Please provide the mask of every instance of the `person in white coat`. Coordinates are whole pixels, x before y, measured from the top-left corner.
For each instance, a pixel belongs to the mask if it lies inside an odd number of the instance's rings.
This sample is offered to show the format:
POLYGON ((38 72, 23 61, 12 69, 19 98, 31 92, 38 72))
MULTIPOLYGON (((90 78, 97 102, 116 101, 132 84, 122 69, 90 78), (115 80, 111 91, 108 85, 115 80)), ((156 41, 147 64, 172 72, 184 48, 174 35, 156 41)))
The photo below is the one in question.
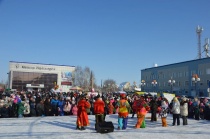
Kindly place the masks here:
POLYGON ((180 114, 183 120, 183 125, 187 125, 188 124, 187 120, 188 112, 188 101, 186 97, 182 97, 181 99, 180 106, 180 114))
POLYGON ((173 121, 172 125, 175 126, 177 120, 177 124, 179 127, 180 123, 180 103, 178 99, 176 98, 178 97, 174 97, 173 100, 172 108, 171 112, 173 113, 173 121))

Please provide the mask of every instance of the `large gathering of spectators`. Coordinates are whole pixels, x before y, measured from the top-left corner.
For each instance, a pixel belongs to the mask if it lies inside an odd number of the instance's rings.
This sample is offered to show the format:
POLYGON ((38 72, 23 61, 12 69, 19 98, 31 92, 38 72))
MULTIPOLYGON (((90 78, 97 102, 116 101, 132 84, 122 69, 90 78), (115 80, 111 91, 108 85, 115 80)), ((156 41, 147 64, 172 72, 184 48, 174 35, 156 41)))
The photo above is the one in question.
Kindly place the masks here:
MULTIPOLYGON (((65 92, 61 93, 47 92, 31 92, 22 91, 16 92, 4 93, 0 95, 0 117, 3 118, 27 117, 48 116, 64 116, 77 115, 77 104, 81 94, 85 94, 82 92, 69 92, 65 93, 65 92)), ((180 98, 176 100, 178 100, 180 104, 180 109, 185 104, 187 104, 187 114, 186 118, 193 118, 197 120, 203 119, 210 120, 210 102, 206 98, 202 99, 194 98, 195 99, 184 98, 180 98)), ((151 121, 157 121, 157 114, 161 112, 161 104, 164 100, 169 108, 167 112, 173 114, 172 110, 173 108, 173 103, 174 99, 169 103, 166 98, 162 97, 146 96, 143 97, 150 107, 151 121)), ((118 113, 118 108, 117 110, 116 105, 120 98, 119 94, 109 93, 101 93, 102 99, 105 103, 104 111, 105 117, 107 113, 108 114, 113 114, 118 113)), ((126 98, 128 101, 132 109, 129 112, 134 118, 135 114, 135 110, 132 106, 135 102, 137 98, 138 94, 127 94, 126 98)), ((87 113, 90 115, 94 115, 94 108, 93 104, 95 100, 95 96, 87 95, 86 100, 90 102, 91 106, 90 109, 87 109, 87 113)), ((180 112, 175 116, 182 117, 180 112)))

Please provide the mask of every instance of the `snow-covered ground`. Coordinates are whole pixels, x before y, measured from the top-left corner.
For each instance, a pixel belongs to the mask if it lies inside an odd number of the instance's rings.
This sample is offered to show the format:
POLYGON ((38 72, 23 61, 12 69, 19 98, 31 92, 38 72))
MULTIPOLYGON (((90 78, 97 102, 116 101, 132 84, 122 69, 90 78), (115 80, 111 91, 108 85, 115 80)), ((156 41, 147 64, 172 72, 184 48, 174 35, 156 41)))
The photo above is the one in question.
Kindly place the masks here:
POLYGON ((150 122, 150 113, 148 113, 146 119, 146 128, 142 129, 134 129, 134 124, 135 126, 137 118, 128 118, 128 128, 125 130, 117 130, 117 115, 107 115, 106 121, 112 121, 115 127, 115 132, 102 134, 98 133, 94 130, 95 121, 94 119, 94 115, 89 115, 90 125, 83 131, 76 130, 76 116, 69 116, 47 117, 36 117, 14 118, 10 118, 6 119, 2 118, 0 120, 0 139, 17 138, 29 138, 58 139, 64 138, 69 139, 119 139, 138 139, 136 138, 145 139, 152 139, 150 138, 159 139, 210 139, 210 121, 203 120, 197 121, 193 119, 188 119, 188 125, 183 127, 181 118, 181 126, 172 126, 172 118, 170 114, 167 118, 168 127, 161 127, 161 120, 159 117, 157 122, 150 122))

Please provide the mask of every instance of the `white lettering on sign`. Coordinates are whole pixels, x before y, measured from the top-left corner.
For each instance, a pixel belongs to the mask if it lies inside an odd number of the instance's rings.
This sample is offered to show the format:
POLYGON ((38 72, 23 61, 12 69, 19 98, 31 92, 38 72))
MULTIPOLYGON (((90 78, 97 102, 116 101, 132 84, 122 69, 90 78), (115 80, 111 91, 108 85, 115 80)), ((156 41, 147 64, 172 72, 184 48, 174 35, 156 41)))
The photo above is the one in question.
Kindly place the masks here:
POLYGON ((24 69, 30 69, 35 70, 33 69, 42 70, 46 70, 50 71, 55 70, 55 68, 43 67, 35 66, 37 67, 24 66, 21 67, 24 69))

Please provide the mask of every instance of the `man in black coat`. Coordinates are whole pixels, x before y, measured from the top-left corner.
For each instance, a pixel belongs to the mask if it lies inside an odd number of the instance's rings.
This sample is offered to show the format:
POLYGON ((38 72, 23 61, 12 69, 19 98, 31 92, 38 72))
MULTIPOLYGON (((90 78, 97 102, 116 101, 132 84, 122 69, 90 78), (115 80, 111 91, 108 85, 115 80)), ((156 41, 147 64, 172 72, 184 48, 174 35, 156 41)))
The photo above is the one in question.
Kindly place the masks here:
POLYGON ((157 111, 158 105, 155 97, 154 96, 150 102, 151 118, 151 122, 156 121, 157 121, 157 111))

